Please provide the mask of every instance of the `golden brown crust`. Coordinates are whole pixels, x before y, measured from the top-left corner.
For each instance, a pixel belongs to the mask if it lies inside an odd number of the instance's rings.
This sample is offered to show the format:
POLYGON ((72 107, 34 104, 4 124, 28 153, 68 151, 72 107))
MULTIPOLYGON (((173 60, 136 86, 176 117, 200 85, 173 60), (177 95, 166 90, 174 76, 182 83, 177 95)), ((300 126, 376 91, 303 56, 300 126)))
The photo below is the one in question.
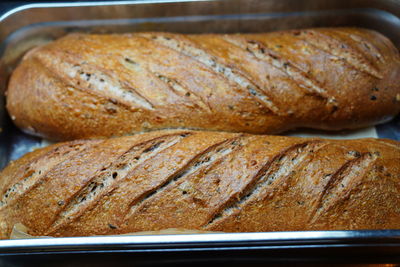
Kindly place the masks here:
POLYGON ((59 144, 35 151, 9 165, 0 175, 0 197, 1 237, 7 239, 14 224, 21 223, 27 226, 31 235, 76 236, 115 234, 177 228, 231 232, 301 230, 368 229, 400 229, 400 142, 379 139, 332 140, 179 130, 153 132, 105 140, 77 141, 59 144))
POLYGON ((11 77, 7 94, 7 107, 15 123, 26 131, 54 139, 62 140, 123 135, 136 132, 167 128, 178 128, 220 130, 233 132, 276 133, 299 127, 306 127, 330 130, 361 127, 386 121, 398 113, 400 109, 400 59, 398 51, 387 38, 371 30, 351 28, 321 28, 316 29, 275 32, 263 34, 201 35, 184 35, 168 33, 140 33, 117 35, 99 35, 71 34, 28 53, 11 77))

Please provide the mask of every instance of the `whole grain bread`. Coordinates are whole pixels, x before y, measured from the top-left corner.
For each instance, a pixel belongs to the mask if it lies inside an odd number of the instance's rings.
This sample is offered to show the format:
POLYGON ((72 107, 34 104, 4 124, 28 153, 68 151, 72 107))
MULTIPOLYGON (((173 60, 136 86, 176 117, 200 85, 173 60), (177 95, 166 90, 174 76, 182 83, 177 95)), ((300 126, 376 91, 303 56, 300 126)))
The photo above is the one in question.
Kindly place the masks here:
POLYGON ((400 142, 382 139, 332 140, 198 131, 170 130, 102 140, 75 141, 57 144, 32 152, 13 162, 0 173, 0 238, 8 238, 14 224, 21 223, 29 228, 32 235, 66 236, 79 236, 117 234, 173 228, 230 232, 355 229, 400 229, 400 142))
POLYGON ((27 132, 57 140, 117 136, 143 131, 170 128, 217 130, 232 132, 265 133, 277 133, 300 127, 334 130, 362 127, 387 121, 400 112, 400 61, 399 52, 387 38, 371 30, 352 28, 319 28, 257 34, 215 34, 187 35, 167 33, 143 33, 103 35, 71 34, 29 52, 11 76, 7 93, 7 108, 15 124, 27 132))

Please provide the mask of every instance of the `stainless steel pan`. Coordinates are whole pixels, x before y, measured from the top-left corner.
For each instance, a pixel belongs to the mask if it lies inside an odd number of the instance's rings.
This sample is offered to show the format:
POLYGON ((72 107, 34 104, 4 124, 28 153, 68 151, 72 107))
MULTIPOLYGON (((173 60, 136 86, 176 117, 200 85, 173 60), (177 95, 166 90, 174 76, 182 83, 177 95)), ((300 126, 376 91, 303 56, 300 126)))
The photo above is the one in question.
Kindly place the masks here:
MULTIPOLYGON (((359 26, 377 30, 389 37, 400 48, 400 0, 340 0, 332 1, 310 0, 299 1, 291 0, 259 0, 157 1, 145 0, 140 1, 40 4, 34 4, 16 7, 0 16, 0 93, 5 91, 8 76, 23 54, 32 47, 49 41, 73 31, 95 32, 168 31, 189 33, 216 32, 261 32, 293 28, 339 26, 359 26)), ((28 262, 43 265, 57 262, 57 266, 69 266, 76 263, 100 266, 108 266, 117 262, 127 264, 133 262, 146 265, 159 263, 182 264, 194 262, 208 264, 204 262, 260 264, 267 262, 362 262, 377 263, 400 262, 400 230, 387 230, 383 231, 339 231, 218 234, 148 236, 125 236, 0 240, 0 264, 23 265, 28 262), (75 255, 70 261, 63 263, 60 259, 67 254, 75 255)), ((0 123, 2 130, 0 134, 0 169, 13 159, 17 158, 34 147, 42 145, 42 140, 22 133, 11 124, 5 112, 3 100, 0 96, 0 123)), ((377 127, 378 136, 400 139, 400 119, 377 127)))

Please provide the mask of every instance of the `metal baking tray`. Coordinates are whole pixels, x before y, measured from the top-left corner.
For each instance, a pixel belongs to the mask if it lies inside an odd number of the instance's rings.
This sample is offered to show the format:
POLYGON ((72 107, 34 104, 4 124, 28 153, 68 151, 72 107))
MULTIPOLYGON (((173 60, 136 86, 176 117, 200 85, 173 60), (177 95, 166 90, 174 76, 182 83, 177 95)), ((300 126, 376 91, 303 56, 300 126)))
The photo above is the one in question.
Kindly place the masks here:
MULTIPOLYGON (((99 33, 145 31, 169 31, 185 33, 207 33, 262 32, 286 29, 312 27, 345 26, 358 26, 376 30, 386 35, 400 48, 400 0, 338 0, 334 1, 314 0, 208 0, 204 1, 172 0, 142 0, 144 1, 58 3, 34 4, 19 6, 0 15, 0 169, 13 160, 35 147, 42 146, 45 142, 41 139, 24 134, 12 125, 5 111, 3 94, 6 88, 8 77, 22 55, 32 47, 47 42, 71 32, 94 32, 99 33)), ((28 263, 44 266, 69 266, 73 264, 104 266, 117 263, 127 265, 134 264, 147 266, 151 264, 224 263, 254 265, 261 265, 266 262, 285 263, 295 262, 388 263, 400 262, 400 230, 374 231, 328 231, 253 233, 233 233, 211 234, 95 237, 25 239, 17 240, 0 240, 0 266, 19 266, 28 263), (75 255, 68 261, 59 261, 66 254, 75 255)), ((372 129, 377 136, 400 140, 400 117, 390 122, 372 129)))

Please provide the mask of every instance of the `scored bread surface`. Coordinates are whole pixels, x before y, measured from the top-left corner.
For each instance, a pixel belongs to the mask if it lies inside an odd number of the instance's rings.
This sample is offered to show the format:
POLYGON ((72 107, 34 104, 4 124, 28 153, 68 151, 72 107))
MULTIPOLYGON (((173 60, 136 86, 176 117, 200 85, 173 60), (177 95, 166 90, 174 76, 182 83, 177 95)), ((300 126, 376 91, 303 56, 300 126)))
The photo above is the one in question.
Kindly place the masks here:
POLYGON ((387 121, 400 111, 400 61, 399 52, 387 38, 371 30, 352 28, 321 28, 256 34, 211 34, 189 35, 166 33, 142 33, 99 35, 91 34, 70 34, 51 43, 34 49, 27 54, 11 76, 7 92, 7 108, 15 124, 27 132, 57 140, 117 136, 150 130, 178 128, 257 133, 277 133, 300 127, 334 130, 362 127, 387 121))
POLYGON ((179 130, 169 130, 103 140, 75 141, 56 144, 30 153, 12 163, 0 173, 0 238, 8 238, 14 224, 21 223, 29 229, 29 234, 41 236, 78 236, 120 234, 141 231, 154 231, 170 228, 231 232, 362 229, 400 229, 400 142, 380 139, 334 140, 179 130))

